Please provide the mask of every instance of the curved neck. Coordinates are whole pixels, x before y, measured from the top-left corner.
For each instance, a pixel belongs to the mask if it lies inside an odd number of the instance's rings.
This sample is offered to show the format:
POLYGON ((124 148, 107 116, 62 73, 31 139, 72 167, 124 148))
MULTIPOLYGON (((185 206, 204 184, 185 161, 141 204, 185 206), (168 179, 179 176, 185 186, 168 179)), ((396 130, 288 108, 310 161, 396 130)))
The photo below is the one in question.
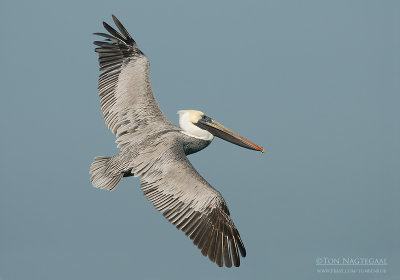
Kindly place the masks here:
POLYGON ((183 147, 186 155, 192 154, 197 152, 207 147, 212 141, 212 139, 210 140, 206 140, 194 137, 187 134, 183 131, 181 131, 184 136, 183 143, 183 147))

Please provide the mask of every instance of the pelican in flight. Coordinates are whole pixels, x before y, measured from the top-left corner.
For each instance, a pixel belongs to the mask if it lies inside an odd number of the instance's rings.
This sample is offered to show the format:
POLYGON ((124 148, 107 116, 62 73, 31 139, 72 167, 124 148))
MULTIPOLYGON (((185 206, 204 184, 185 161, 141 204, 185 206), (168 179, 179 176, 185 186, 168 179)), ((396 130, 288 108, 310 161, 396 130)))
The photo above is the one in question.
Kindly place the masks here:
POLYGON ((99 77, 98 85, 101 107, 105 123, 115 135, 120 153, 110 157, 95 157, 90 167, 91 181, 94 187, 112 191, 123 177, 135 176, 140 178, 141 188, 147 198, 163 216, 188 236, 204 255, 221 267, 240 266, 240 256, 245 257, 246 251, 238 231, 233 222, 225 201, 219 192, 215 189, 199 174, 188 160, 187 155, 198 152, 208 146, 215 136, 248 149, 264 152, 263 148, 238 135, 220 124, 202 112, 193 110, 182 110, 178 112, 180 127, 173 125, 163 114, 154 96, 150 80, 149 61, 117 18, 113 15, 113 20, 119 31, 117 31, 105 22, 103 24, 108 33, 93 33, 106 38, 104 41, 95 41, 101 73, 99 77))

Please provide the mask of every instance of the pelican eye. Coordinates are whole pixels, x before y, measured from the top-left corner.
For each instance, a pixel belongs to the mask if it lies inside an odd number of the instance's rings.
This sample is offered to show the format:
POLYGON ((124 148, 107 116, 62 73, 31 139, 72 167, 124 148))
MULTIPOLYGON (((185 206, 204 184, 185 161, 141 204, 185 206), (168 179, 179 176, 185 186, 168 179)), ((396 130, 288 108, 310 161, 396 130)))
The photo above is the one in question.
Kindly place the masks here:
POLYGON ((210 122, 213 120, 211 118, 206 115, 202 115, 201 121, 202 120, 204 122, 210 122))

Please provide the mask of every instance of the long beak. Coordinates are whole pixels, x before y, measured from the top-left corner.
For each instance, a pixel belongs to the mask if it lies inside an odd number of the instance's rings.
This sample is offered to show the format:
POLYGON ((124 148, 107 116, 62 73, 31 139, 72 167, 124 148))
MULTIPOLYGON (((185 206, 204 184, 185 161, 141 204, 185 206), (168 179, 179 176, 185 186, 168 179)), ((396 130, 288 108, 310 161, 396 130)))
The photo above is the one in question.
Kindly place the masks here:
POLYGON ((215 136, 237 145, 241 146, 248 149, 260 151, 265 153, 265 149, 255 144, 239 135, 228 129, 219 123, 208 117, 204 117, 194 124, 203 129, 208 131, 215 136))

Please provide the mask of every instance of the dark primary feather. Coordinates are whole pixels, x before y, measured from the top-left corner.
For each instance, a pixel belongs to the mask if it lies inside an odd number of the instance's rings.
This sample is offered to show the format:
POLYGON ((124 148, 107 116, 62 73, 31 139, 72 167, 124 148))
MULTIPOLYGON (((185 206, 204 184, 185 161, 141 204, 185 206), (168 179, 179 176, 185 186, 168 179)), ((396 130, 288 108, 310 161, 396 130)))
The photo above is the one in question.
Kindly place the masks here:
POLYGON ((117 18, 113 15, 112 16, 113 20, 116 25, 121 32, 125 37, 126 38, 128 39, 130 44, 134 44, 135 42, 131 37, 126 29, 117 18))

